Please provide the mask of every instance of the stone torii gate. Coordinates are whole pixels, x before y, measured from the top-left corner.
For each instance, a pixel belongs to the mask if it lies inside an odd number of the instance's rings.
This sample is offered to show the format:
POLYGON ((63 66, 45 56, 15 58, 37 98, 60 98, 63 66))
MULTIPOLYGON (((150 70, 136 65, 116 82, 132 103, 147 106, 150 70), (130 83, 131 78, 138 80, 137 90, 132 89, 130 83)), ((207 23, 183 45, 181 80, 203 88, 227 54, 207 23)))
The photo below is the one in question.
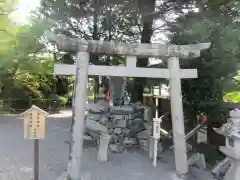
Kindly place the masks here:
POLYGON ((200 56, 200 51, 209 48, 210 43, 203 43, 191 45, 152 44, 138 44, 132 43, 124 44, 102 41, 89 41, 58 36, 47 32, 46 36, 48 40, 56 44, 57 44, 59 50, 77 52, 76 65, 55 64, 54 69, 54 73, 57 75, 77 75, 75 105, 76 111, 75 115, 76 119, 73 129, 73 143, 71 155, 71 161, 69 169, 69 175, 72 180, 80 180, 81 176, 81 158, 83 147, 84 118, 87 94, 87 89, 88 75, 111 76, 137 77, 160 78, 166 78, 170 79, 170 89, 171 109, 173 129, 175 162, 177 175, 184 175, 188 173, 188 164, 186 148, 183 111, 181 87, 181 78, 197 78, 197 69, 180 69, 179 64, 179 58, 192 59, 200 56), (127 56, 127 60, 126 67, 103 66, 89 65, 89 53, 115 55, 115 54, 127 56), (136 56, 164 58, 168 58, 168 69, 148 68, 142 68, 136 67, 136 56))

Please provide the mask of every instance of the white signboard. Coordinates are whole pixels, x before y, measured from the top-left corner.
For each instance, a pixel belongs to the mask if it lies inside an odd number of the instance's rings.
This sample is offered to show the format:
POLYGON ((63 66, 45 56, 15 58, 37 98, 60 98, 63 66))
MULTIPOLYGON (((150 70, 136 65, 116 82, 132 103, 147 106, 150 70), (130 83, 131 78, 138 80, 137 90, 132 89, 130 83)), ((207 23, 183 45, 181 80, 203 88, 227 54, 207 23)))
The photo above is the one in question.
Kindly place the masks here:
POLYGON ((160 139, 160 135, 161 123, 161 118, 154 118, 153 121, 153 138, 156 139, 160 139))

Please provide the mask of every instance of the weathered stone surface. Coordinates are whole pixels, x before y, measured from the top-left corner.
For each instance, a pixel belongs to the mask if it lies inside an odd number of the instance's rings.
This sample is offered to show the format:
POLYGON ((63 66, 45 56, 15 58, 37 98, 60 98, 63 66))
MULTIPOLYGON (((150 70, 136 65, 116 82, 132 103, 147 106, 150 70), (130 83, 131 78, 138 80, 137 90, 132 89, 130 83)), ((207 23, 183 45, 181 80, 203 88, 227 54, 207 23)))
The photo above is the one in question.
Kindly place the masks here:
POLYGON ((205 169, 206 167, 206 163, 204 154, 198 153, 194 153, 196 154, 193 154, 189 160, 189 165, 192 166, 196 166, 201 169, 205 169))
POLYGON ((115 134, 121 134, 121 128, 115 128, 114 131, 115 134))
POLYGON ((85 108, 91 112, 92 111, 97 113, 98 111, 99 113, 102 112, 106 111, 106 109, 108 106, 106 102, 107 101, 100 100, 96 103, 92 102, 87 104, 86 106, 87 107, 85 108))
POLYGON ((148 148, 149 148, 148 144, 148 140, 139 140, 140 148, 146 152, 148 152, 148 148))
POLYGON ((118 143, 123 144, 124 140, 124 137, 120 134, 112 134, 111 137, 110 144, 117 144, 118 143))
POLYGON ((141 56, 164 57, 168 57, 172 56, 184 58, 191 58, 200 56, 200 50, 209 48, 210 43, 204 43, 188 45, 183 45, 161 44, 143 44, 133 43, 123 44, 115 42, 101 41, 96 41, 92 40, 88 41, 79 39, 70 38, 53 34, 54 33, 47 32, 45 35, 50 42, 56 43, 59 50, 76 52, 77 51, 85 51, 103 54, 115 55, 116 54, 128 56, 141 56), (84 48, 87 46, 89 48, 84 48))
POLYGON ((124 146, 120 144, 110 144, 109 147, 111 151, 111 152, 118 153, 122 153, 124 150, 124 146))
POLYGON ((234 162, 232 163, 231 164, 224 177, 223 180, 238 180, 239 178, 240 173, 239 168, 239 163, 234 162))
POLYGON ((125 85, 126 77, 112 77, 114 76, 110 77, 110 96, 111 100, 121 100, 123 97, 125 89, 125 85))
POLYGON ((88 141, 92 141, 94 139, 90 136, 84 135, 83 139, 84 137, 84 140, 88 141))
POLYGON ((149 106, 145 106, 144 109, 144 120, 149 122, 152 121, 153 117, 153 108, 149 106))
MULTIPOLYGON (((168 147, 168 145, 172 144, 172 140, 168 141, 166 143, 169 143, 169 144, 167 144, 167 146, 166 146, 166 144, 164 144, 165 147, 167 147, 166 149, 168 149, 169 148, 170 150, 173 150, 174 149, 174 146, 172 145, 170 147, 168 147)), ((191 152, 192 151, 192 145, 188 143, 186 143, 186 150, 187 150, 187 152, 191 152)), ((164 142, 165 143, 165 142, 164 142)))
POLYGON ((212 169, 212 173, 216 178, 220 179, 224 177, 226 173, 229 169, 232 163, 232 159, 231 159, 227 157, 225 159, 220 162, 212 169))
POLYGON ((128 127, 132 130, 129 132, 130 137, 136 137, 138 133, 139 133, 145 129, 145 126, 143 121, 141 120, 143 119, 134 119, 130 125, 130 127, 128 127))
POLYGON ((137 134, 138 139, 143 140, 148 140, 149 136, 149 134, 148 130, 145 130, 137 134))
POLYGON ((123 143, 125 144, 123 145, 133 145, 137 143, 135 139, 127 139, 125 138, 123 143))
MULTIPOLYGON (((89 75, 96 76, 111 76, 120 77, 118 76, 127 77, 134 77, 155 78, 159 78, 159 77, 168 79, 170 78, 169 71, 168 69, 152 68, 135 68, 134 71, 125 67, 106 66, 90 65, 89 64, 88 69, 89 75)), ((57 75, 75 75, 75 73, 76 65, 72 64, 73 65, 61 64, 54 64, 54 74, 57 75)), ((197 78, 197 70, 195 69, 181 69, 180 72, 180 77, 184 79, 193 78, 197 78)))
POLYGON ((112 117, 112 120, 115 127, 120 128, 125 128, 127 124, 127 121, 123 115, 115 115, 115 113, 112 117))
POLYGON ((96 121, 89 119, 87 119, 86 122, 85 127, 88 131, 93 132, 100 135, 101 134, 106 134, 108 131, 107 127, 106 127, 103 125, 102 125, 96 121))
POLYGON ((128 128, 124 128, 123 127, 122 132, 124 136, 129 136, 129 132, 132 130, 128 128))
POLYGON ((124 112, 128 113, 132 113, 133 109, 132 106, 113 106, 115 107, 111 107, 111 111, 114 113, 116 111, 124 112))
POLYGON ((100 138, 100 143, 97 157, 98 161, 102 162, 106 162, 108 159, 108 148, 110 137, 108 134, 103 134, 105 135, 101 135, 100 138))
POLYGON ((240 111, 238 110, 232 110, 234 111, 230 111, 230 117, 231 117, 226 124, 223 124, 223 126, 219 128, 213 129, 218 133, 223 135, 226 136, 226 146, 222 146, 220 147, 220 151, 224 153, 227 157, 224 161, 220 163, 220 164, 213 170, 217 172, 214 174, 219 174, 219 172, 220 172, 224 173, 226 169, 226 172, 223 179, 224 180, 238 180, 240 175, 240 162, 239 164, 240 156, 239 154, 240 150, 240 111), (231 159, 232 161, 229 160, 231 159), (229 166, 230 163, 230 167, 229 166))
MULTIPOLYGON (((108 116, 105 114, 102 115, 101 114, 98 120, 100 124, 105 125, 108 121, 108 116)), ((89 115, 90 117, 92 116, 90 115, 89 115)))

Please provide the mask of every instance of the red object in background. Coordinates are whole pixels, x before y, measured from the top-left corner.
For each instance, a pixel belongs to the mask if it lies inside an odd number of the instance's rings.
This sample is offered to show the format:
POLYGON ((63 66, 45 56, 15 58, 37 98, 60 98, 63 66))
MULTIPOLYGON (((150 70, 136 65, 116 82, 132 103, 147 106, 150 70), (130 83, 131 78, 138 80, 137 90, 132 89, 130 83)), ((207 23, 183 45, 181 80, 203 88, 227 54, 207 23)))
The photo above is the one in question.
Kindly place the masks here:
POLYGON ((202 123, 203 122, 207 121, 207 116, 204 114, 202 114, 201 119, 202 123))
POLYGON ((106 100, 109 105, 110 102, 110 91, 108 87, 106 94, 106 100))

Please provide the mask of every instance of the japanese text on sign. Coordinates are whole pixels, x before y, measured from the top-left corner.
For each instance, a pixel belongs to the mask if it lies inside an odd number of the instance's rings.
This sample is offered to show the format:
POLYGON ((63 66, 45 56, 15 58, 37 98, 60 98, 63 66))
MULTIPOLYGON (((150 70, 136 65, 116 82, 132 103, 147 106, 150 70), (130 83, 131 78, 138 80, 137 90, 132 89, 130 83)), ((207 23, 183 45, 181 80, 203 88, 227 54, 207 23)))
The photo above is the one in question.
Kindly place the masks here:
POLYGON ((35 106, 33 106, 33 107, 23 113, 22 113, 24 117, 24 138, 27 139, 44 139, 45 137, 45 117, 47 113, 39 108, 35 106))

